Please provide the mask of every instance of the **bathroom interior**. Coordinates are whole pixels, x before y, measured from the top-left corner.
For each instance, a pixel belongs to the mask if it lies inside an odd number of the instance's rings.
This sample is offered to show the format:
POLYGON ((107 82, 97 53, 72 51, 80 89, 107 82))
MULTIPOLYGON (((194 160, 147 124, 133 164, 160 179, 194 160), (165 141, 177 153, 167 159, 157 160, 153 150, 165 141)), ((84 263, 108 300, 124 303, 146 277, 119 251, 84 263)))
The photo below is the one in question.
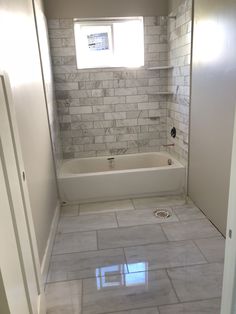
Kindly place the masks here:
POLYGON ((7 314, 217 314, 234 314, 236 309, 235 292, 236 239, 234 235, 235 226, 236 144, 235 116, 236 90, 236 2, 232 0, 108 0, 44 0, 0 0, 0 192, 0 314, 7 314))

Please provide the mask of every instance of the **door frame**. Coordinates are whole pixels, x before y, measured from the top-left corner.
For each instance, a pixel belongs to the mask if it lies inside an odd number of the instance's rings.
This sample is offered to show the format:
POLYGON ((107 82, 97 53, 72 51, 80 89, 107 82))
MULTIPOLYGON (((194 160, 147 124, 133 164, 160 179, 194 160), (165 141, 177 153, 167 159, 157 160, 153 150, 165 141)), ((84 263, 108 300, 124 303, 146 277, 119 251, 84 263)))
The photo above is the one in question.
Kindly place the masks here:
POLYGON ((233 140, 233 144, 231 164, 230 185, 229 193, 228 214, 227 220, 226 241, 225 255, 224 274, 223 284, 222 299, 221 314, 235 314, 236 312, 236 257, 236 110, 235 113, 234 131, 233 140))
MULTIPOLYGON (((16 117, 14 107, 11 87, 9 78, 7 72, 0 70, 0 78, 2 81, 6 102, 7 113, 9 121, 12 143, 14 151, 14 156, 16 164, 17 171, 19 182, 19 186, 21 193, 25 220, 32 259, 38 295, 37 313, 45 314, 46 310, 44 289, 42 277, 40 267, 40 262, 35 231, 30 202, 27 181, 25 174, 24 166, 20 142, 16 117)), ((11 178, 8 179, 11 180, 11 178)))

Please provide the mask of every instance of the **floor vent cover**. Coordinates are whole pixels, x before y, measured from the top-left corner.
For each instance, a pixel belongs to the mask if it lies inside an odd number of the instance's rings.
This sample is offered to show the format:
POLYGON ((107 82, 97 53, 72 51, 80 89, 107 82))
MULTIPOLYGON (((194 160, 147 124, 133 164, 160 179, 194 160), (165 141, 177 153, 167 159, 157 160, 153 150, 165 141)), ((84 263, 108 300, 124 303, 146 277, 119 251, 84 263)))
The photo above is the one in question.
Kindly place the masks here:
POLYGON ((153 212, 155 217, 162 219, 167 219, 172 216, 171 215, 171 214, 168 210, 164 209, 157 209, 153 212))

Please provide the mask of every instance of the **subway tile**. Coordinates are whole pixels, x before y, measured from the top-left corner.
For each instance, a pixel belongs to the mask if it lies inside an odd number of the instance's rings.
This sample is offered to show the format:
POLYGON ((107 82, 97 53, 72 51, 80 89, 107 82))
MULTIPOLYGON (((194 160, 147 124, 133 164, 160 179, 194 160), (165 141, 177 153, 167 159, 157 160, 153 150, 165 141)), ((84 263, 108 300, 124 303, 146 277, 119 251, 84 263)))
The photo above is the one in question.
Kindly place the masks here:
MULTIPOLYGON (((160 138, 165 138, 164 129, 175 123, 179 132, 183 133, 186 139, 188 134, 187 119, 188 112, 184 113, 177 108, 171 107, 169 118, 166 112, 161 113, 152 111, 162 107, 159 102, 164 102, 168 100, 167 96, 150 95, 166 89, 168 84, 173 84, 173 92, 177 91, 175 86, 179 85, 179 94, 189 95, 189 62, 190 48, 188 44, 190 39, 191 19, 189 14, 190 10, 189 6, 184 6, 178 16, 179 27, 175 28, 175 23, 159 17, 151 16, 144 18, 145 64, 151 66, 165 65, 171 63, 178 67, 172 71, 150 71, 143 69, 122 69, 118 68, 106 69, 77 70, 74 43, 73 19, 59 19, 49 20, 49 36, 51 41, 52 51, 53 70, 55 78, 57 93, 57 100, 61 102, 58 112, 61 125, 61 133, 71 129, 74 133, 67 133, 67 140, 72 136, 77 137, 88 136, 88 128, 91 136, 97 136, 96 143, 86 143, 84 148, 74 142, 62 146, 67 155, 70 151, 82 156, 107 153, 107 149, 101 150, 105 147, 100 144, 111 143, 110 152, 115 153, 127 153, 131 151, 159 151, 161 143, 160 138), (124 136, 117 138, 103 136, 108 135, 124 134, 124 129, 135 127, 132 131, 132 136, 124 136), (170 45, 170 54, 167 53, 167 37, 170 45), (146 134, 150 131, 143 128, 150 128, 151 132, 156 132, 156 137, 152 134, 146 134), (157 116, 155 121, 147 118, 157 116), (165 118, 168 124, 162 123, 165 118), (164 117, 160 121, 158 116, 164 117), (86 146, 91 144, 100 146, 86 146), (86 127, 85 123, 92 124, 86 127), (112 140, 119 141, 113 144, 112 140), (173 73, 173 79, 169 76, 173 73), (139 140, 136 139, 139 133, 139 140), (80 147, 83 151, 79 152, 80 147)), ((187 158, 187 146, 180 141, 176 141, 175 153, 182 158, 187 158)), ((180 101, 177 98, 176 103, 180 101)))

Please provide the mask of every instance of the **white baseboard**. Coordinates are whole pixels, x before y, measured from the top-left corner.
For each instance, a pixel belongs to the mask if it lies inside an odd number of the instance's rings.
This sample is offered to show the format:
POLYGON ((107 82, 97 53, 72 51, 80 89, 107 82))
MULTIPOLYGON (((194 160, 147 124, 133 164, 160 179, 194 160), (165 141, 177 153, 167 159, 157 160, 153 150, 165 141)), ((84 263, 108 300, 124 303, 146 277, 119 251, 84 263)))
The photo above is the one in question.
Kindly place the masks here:
POLYGON ((48 239, 46 247, 44 256, 42 261, 41 268, 41 272, 44 285, 46 283, 47 275, 48 273, 50 260, 52 252, 53 246, 58 224, 60 215, 60 204, 59 201, 55 210, 54 216, 52 222, 48 239))

